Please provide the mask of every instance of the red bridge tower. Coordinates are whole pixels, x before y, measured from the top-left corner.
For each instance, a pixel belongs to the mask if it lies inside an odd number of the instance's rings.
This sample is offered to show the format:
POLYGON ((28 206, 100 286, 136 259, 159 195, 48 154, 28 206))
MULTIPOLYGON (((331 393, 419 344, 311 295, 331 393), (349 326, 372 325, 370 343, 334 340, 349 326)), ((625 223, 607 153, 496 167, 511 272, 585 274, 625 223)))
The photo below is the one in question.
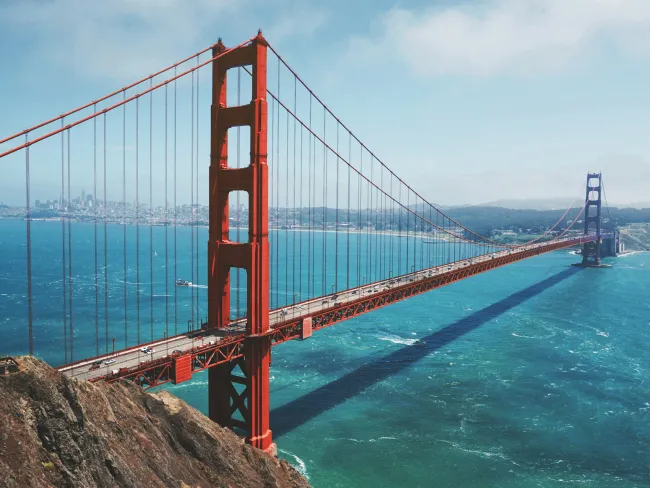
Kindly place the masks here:
MULTIPOLYGON (((271 340, 265 333, 269 330, 269 253, 268 230, 267 101, 267 43, 260 31, 251 44, 235 48, 213 62, 213 77, 211 119, 211 149, 209 178, 210 192, 208 260, 208 327, 226 328, 230 321, 230 271, 232 267, 245 269, 247 274, 247 337, 244 347, 244 357, 209 369, 209 417, 223 426, 245 430, 247 443, 274 454, 275 449, 269 424, 269 375, 271 340), (249 200, 249 223, 248 242, 241 243, 229 241, 229 193, 233 191, 247 191, 249 200), (246 65, 252 66, 252 100, 248 105, 228 107, 226 93, 227 70, 246 65), (229 168, 228 163, 228 129, 240 126, 250 126, 250 165, 244 168, 229 168)), ((213 57, 226 51, 220 39, 213 49, 213 57)))

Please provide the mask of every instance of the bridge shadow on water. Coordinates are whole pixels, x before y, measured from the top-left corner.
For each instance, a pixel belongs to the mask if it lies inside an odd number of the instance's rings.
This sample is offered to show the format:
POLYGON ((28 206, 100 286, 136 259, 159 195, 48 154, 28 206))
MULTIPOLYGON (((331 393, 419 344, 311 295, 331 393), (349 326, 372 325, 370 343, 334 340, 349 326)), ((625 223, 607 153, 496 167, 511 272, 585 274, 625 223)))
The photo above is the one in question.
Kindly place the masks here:
POLYGON ((374 360, 351 372, 303 396, 271 411, 271 425, 275 438, 284 435, 322 413, 337 406, 371 386, 401 371, 435 351, 481 326, 490 320, 504 313, 581 271, 579 267, 570 267, 562 271, 455 322, 421 339, 423 344, 403 347, 388 355, 374 360), (389 363, 391 368, 382 367, 389 363))

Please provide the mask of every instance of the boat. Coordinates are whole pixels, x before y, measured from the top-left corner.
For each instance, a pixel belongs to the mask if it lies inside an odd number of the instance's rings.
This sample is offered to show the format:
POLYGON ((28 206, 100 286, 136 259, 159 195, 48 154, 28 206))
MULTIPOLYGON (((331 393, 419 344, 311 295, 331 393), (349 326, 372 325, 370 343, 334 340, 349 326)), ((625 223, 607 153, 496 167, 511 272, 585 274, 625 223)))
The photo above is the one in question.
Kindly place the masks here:
POLYGON ((177 279, 176 282, 176 286, 190 286, 193 284, 189 281, 180 279, 177 279))

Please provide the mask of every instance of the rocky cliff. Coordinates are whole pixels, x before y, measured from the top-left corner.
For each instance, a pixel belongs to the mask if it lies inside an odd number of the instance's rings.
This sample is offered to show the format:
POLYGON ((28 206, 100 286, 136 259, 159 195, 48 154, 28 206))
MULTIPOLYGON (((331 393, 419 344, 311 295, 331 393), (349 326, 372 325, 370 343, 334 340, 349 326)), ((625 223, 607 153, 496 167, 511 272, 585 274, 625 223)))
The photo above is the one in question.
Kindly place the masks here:
POLYGON ((307 481, 286 462, 271 457, 245 444, 233 433, 216 425, 199 412, 167 392, 149 394, 129 384, 92 384, 65 377, 39 360, 27 357, 19 359, 21 371, 0 376, 0 487, 273 487, 309 487, 307 481))

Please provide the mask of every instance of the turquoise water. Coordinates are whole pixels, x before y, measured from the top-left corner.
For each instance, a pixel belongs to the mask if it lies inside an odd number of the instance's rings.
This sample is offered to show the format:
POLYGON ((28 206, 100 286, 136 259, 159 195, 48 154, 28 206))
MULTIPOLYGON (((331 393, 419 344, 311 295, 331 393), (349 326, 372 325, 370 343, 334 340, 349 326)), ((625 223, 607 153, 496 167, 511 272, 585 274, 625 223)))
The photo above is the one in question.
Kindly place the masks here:
MULTIPOLYGON (((647 351, 650 321, 650 254, 637 254, 608 260, 612 269, 581 269, 568 266, 577 259, 566 252, 555 252, 486 273, 320 331, 307 341, 288 343, 273 349, 271 422, 280 455, 300 469, 315 487, 437 486, 464 487, 637 487, 650 486, 650 355, 647 351)), ((0 305, 5 322, 0 324, 0 351, 9 353, 24 347, 15 337, 21 330, 17 322, 24 316, 24 297, 16 287, 21 278, 12 262, 21 259, 19 243, 12 247, 7 232, 0 234, 4 272, 0 284, 0 305), (7 285, 13 269, 16 283, 7 285)), ((201 372, 190 382, 167 388, 202 411, 207 411, 207 375, 201 372)), ((35 343, 46 351, 60 343, 58 313, 37 329, 35 343)), ((94 339, 94 322, 84 326, 78 319, 78 342, 94 339)), ((94 311, 94 286, 79 294, 94 311)), ((121 285, 115 275, 115 314, 119 314, 121 285)), ((41 315, 48 305, 41 296, 38 305, 41 315)), ((35 280, 40 283, 60 279, 59 275, 35 280)), ((123 328, 118 315, 111 327, 123 328)), ((191 306, 182 298, 178 307, 191 306)), ((156 295, 143 286, 141 293, 156 295)), ((165 306, 164 296, 155 309, 165 306)))

